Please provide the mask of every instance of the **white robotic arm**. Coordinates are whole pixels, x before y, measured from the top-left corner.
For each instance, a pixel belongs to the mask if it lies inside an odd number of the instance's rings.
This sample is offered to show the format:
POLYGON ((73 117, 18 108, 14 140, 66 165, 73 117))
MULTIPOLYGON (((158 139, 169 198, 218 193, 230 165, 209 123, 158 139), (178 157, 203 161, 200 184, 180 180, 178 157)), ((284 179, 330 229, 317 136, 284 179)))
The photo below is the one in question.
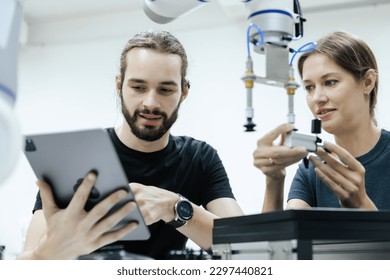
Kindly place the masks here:
MULTIPOLYGON (((294 38, 300 38, 303 34, 302 24, 304 20, 301 16, 301 10, 298 0, 236 0, 242 2, 246 7, 248 14, 248 23, 253 23, 258 25, 264 33, 264 43, 274 43, 279 45, 286 46, 294 38)), ((186 14, 206 5, 214 0, 142 0, 144 12, 150 19, 157 23, 163 24, 168 23, 186 14)), ((257 37, 256 30, 250 36, 257 37)))
POLYGON ((146 15, 152 20, 157 23, 163 24, 168 23, 183 15, 196 9, 206 4, 206 1, 198 0, 179 0, 181 1, 173 0, 143 0, 143 9, 146 15))
MULTIPOLYGON (((288 44, 293 40, 300 39, 303 35, 303 24, 306 20, 302 16, 301 8, 298 0, 240 0, 246 6, 248 17, 247 15, 248 26, 247 35, 248 55, 246 63, 246 71, 242 79, 244 81, 247 94, 246 119, 247 121, 245 125, 246 131, 254 131, 255 124, 252 122, 254 114, 252 103, 252 92, 255 82, 285 88, 288 96, 288 111, 287 118, 289 123, 295 123, 294 104, 294 100, 295 90, 300 86, 295 82, 293 66, 289 58, 290 51, 288 44), (251 43, 255 52, 265 55, 266 65, 266 75, 263 77, 255 76, 253 69, 253 63, 250 51, 250 45, 251 43)), ((142 0, 145 14, 152 20, 158 23, 164 24, 169 22, 212 1, 200 0, 142 0)), ((290 147, 299 146, 304 146, 310 151, 315 151, 320 140, 317 136, 300 134, 294 131, 287 135, 286 145, 290 147)), ((317 134, 319 125, 316 121, 316 130, 312 132, 317 134)))
POLYGON ((19 46, 19 32, 21 16, 21 5, 13 0, 0 0, 0 184, 4 181, 13 169, 19 155, 22 141, 20 129, 13 107, 16 100, 17 86, 17 57, 19 46))

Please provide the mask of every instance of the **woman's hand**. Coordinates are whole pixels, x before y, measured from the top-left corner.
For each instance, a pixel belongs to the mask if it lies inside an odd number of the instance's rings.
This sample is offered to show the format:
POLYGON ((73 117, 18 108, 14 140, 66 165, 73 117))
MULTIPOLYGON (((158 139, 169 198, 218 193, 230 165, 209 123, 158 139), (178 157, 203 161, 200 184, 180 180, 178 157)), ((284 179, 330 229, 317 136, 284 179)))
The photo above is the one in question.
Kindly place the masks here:
POLYGON ((271 179, 276 180, 284 179, 285 175, 285 168, 303 159, 308 153, 305 147, 300 147, 290 148, 283 146, 285 137, 287 133, 292 131, 295 127, 291 124, 282 124, 271 131, 258 140, 256 149, 253 154, 254 161, 254 165, 261 170, 265 175, 271 179), (280 136, 280 143, 275 145, 274 142, 280 136))
POLYGON ((325 185, 327 185, 338 197, 342 207, 352 208, 377 209, 376 207, 366 193, 365 184, 365 168, 347 151, 338 145, 327 142, 324 143, 325 150, 319 147, 315 153, 320 157, 310 156, 309 159, 315 166, 315 171, 317 175, 325 185))

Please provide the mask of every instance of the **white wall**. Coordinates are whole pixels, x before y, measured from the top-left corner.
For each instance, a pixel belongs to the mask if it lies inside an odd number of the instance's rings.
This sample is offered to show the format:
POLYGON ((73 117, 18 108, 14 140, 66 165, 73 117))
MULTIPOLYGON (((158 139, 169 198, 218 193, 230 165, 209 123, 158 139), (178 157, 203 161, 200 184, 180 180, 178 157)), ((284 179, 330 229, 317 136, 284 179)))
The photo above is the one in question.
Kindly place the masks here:
MULTIPOLYGON (((252 165, 252 154, 258 138, 278 124, 286 122, 287 100, 284 90, 256 84, 254 98, 256 132, 248 133, 243 132, 245 101, 245 91, 241 77, 244 72, 246 54, 245 37, 245 20, 229 19, 213 9, 205 10, 206 19, 212 12, 222 20, 215 23, 202 20, 197 26, 202 10, 187 19, 192 24, 181 27, 185 20, 181 19, 170 25, 156 27, 172 31, 184 44, 189 56, 189 78, 191 82, 191 92, 181 109, 179 119, 171 133, 189 135, 208 142, 217 149, 226 167, 236 198, 246 213, 260 213, 264 189, 264 176, 252 165)), ((126 41, 136 32, 155 26, 140 13, 126 17, 125 22, 118 22, 118 16, 111 25, 107 18, 103 19, 105 29, 99 29, 102 36, 88 36, 87 31, 77 27, 81 21, 60 22, 51 26, 33 26, 30 30, 32 38, 30 44, 23 47, 20 54, 19 94, 16 108, 23 134, 50 131, 56 131, 113 126, 121 119, 116 106, 114 79, 117 72, 120 52, 126 41)), ((390 129, 390 117, 385 113, 390 103, 390 80, 390 56, 387 50, 389 41, 387 37, 390 25, 388 18, 390 4, 376 7, 357 8, 330 12, 306 14, 305 37, 292 46, 296 48, 305 43, 314 40, 334 30, 346 30, 364 38, 376 54, 379 65, 380 89, 377 115, 380 126, 390 129)), ((34 175, 22 154, 17 167, 0 189, 0 244, 6 244, 6 258, 13 258, 21 249, 26 228, 30 219, 37 189, 34 175)), ((303 132, 309 132, 311 116, 306 107, 304 94, 300 88, 295 96, 296 126, 303 132)), ((295 172, 296 165, 288 168, 287 186, 295 172)), ((255 56, 255 72, 261 72, 262 65, 257 64, 263 58, 255 56)))

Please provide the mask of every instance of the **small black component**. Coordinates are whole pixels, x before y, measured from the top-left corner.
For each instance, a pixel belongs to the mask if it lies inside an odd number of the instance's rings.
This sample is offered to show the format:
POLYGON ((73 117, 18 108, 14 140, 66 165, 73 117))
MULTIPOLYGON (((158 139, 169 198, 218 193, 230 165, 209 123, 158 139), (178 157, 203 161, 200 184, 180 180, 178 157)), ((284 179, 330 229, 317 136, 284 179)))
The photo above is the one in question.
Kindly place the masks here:
POLYGON ((245 132, 250 132, 255 131, 254 128, 257 125, 252 122, 252 118, 247 118, 247 123, 243 126, 246 128, 245 132))
POLYGON ((307 157, 306 156, 303 160, 303 163, 306 169, 309 167, 309 161, 307 157))
POLYGON ((26 138, 25 143, 25 151, 27 152, 31 152, 36 151, 36 147, 32 139, 30 138, 26 138))
POLYGON ((321 120, 317 119, 313 119, 312 121, 311 132, 315 134, 320 134, 321 132, 321 120))

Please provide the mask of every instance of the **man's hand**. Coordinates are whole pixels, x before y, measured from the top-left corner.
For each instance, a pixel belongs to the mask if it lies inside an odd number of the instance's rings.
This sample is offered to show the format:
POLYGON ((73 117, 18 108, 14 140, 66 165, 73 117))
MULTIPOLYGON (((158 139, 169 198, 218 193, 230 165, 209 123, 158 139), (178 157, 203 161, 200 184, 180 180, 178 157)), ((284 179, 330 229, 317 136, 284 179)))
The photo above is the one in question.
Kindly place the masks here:
POLYGON ((152 186, 148 186, 137 183, 130 183, 131 189, 134 195, 144 219, 146 224, 149 225, 159 221, 159 220, 163 220, 166 222, 172 221, 175 217, 174 210, 174 206, 179 197, 177 194, 167 190, 152 186))
POLYGON ((128 195, 125 190, 118 190, 106 198, 96 205, 88 213, 84 209, 85 203, 87 202, 90 192, 96 180, 96 175, 90 172, 84 179, 82 183, 75 193, 74 196, 66 209, 57 208, 50 186, 42 180, 37 182, 42 200, 43 206, 43 211, 47 226, 47 233, 38 246, 34 251, 35 257, 39 259, 74 259, 81 255, 84 255, 92 252, 103 246, 116 241, 137 227, 137 223, 131 223, 115 231, 110 231, 115 225, 129 214, 136 206, 134 202, 130 202, 108 217, 105 216, 113 206, 128 195))

